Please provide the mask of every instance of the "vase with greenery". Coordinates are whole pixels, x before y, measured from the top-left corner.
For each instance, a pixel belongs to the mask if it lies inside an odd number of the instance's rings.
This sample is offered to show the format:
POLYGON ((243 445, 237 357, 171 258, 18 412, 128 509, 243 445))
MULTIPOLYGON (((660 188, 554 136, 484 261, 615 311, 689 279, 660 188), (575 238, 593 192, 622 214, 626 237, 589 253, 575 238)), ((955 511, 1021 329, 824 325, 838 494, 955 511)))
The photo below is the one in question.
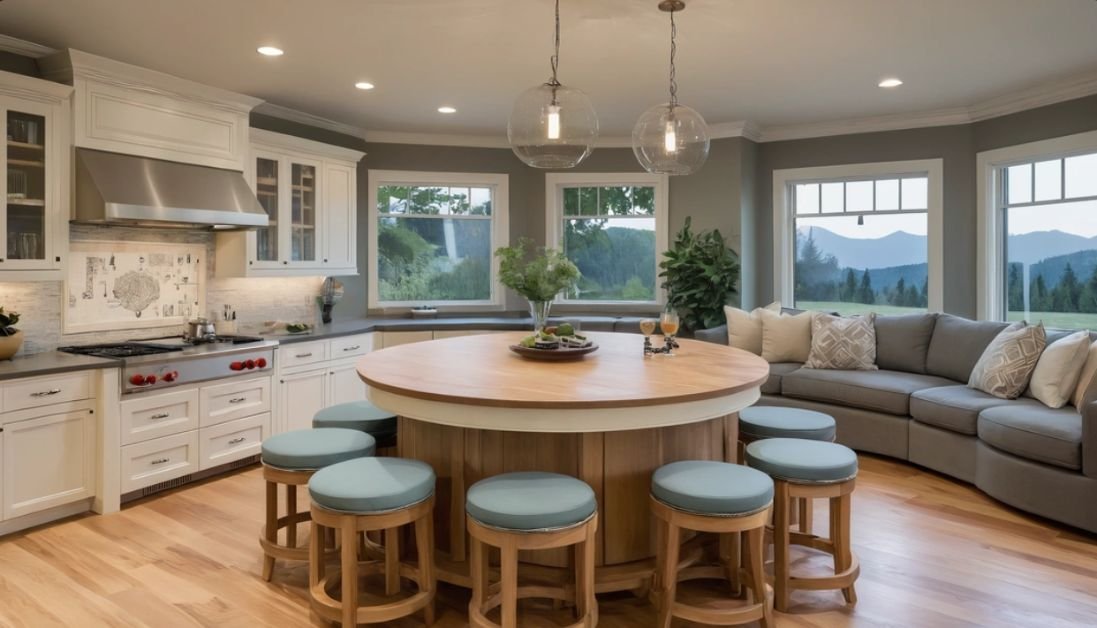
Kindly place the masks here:
POLYGON ((20 349, 23 342, 23 332, 14 327, 20 319, 20 314, 12 311, 7 311, 0 305, 0 360, 4 360, 11 359, 20 349))
POLYGON ((664 253, 660 266, 660 277, 664 278, 663 286, 667 292, 668 308, 678 312, 684 328, 693 331, 717 326, 726 321, 723 308, 737 292, 740 268, 737 254, 729 248, 723 235, 717 230, 706 230, 695 234, 691 228, 691 220, 687 217, 683 228, 678 232, 670 249, 664 253))
POLYGON ((577 267, 561 252, 555 249, 541 247, 536 249, 528 238, 522 238, 516 245, 498 248, 494 254, 500 261, 500 280, 503 284, 528 300, 534 323, 535 332, 540 333, 545 325, 553 301, 559 293, 574 288, 581 275, 577 267))

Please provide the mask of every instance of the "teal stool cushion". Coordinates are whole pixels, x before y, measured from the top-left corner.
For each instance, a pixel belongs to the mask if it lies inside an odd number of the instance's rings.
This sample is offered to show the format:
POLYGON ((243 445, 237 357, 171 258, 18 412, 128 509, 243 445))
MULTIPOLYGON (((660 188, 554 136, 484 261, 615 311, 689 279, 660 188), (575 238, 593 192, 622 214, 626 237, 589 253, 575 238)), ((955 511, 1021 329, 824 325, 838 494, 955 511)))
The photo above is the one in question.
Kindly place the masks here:
POLYGON ((665 465, 657 469, 652 476, 651 493, 658 500, 675 508, 696 513, 727 516, 748 514, 764 508, 772 502, 774 492, 772 480, 765 473, 745 466, 715 461, 681 461, 665 465))
POLYGON ((597 509, 596 497, 592 488, 584 482, 573 477, 560 474, 543 472, 518 472, 504 474, 481 480, 468 489, 466 511, 474 519, 488 526, 516 530, 537 530, 568 527, 588 519, 597 509))
POLYGON ((387 435, 397 432, 397 417, 390 412, 379 409, 367 401, 357 401, 339 404, 322 409, 314 415, 312 426, 316 428, 341 428, 354 429, 375 435, 387 435))
POLYGON ((346 461, 326 467, 316 472, 309 481, 309 492, 313 502, 331 510, 361 514, 381 512, 407 507, 430 497, 435 490, 435 475, 431 466, 421 461, 401 458, 387 458, 365 457, 346 461))
POLYGON ((770 438, 795 438, 813 440, 834 441, 836 433, 836 423, 834 418, 829 415, 819 412, 794 408, 766 406, 751 406, 739 412, 740 430, 742 434, 752 440, 758 440, 770 438))
POLYGON ((856 476, 858 467, 855 451, 836 443, 799 439, 775 438, 756 441, 747 445, 745 455, 747 464, 777 479, 806 483, 842 481, 856 476))
POLYGON ((271 466, 293 470, 311 470, 320 468, 347 460, 374 455, 376 442, 371 435, 355 430, 330 428, 298 430, 279 434, 266 439, 262 444, 262 462, 271 466))

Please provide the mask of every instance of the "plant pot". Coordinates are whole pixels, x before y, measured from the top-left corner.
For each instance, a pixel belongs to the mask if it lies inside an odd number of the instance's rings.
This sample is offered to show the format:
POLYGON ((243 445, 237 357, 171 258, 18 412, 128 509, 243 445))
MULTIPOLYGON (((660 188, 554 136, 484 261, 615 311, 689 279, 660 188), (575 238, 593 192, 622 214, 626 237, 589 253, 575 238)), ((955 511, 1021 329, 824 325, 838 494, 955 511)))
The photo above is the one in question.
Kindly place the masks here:
POLYGON ((22 331, 16 331, 13 335, 7 336, 0 336, 0 360, 9 360, 19 351, 23 343, 24 335, 22 331))
POLYGON ((533 320, 534 330, 535 333, 540 333, 546 325, 553 301, 529 301, 529 305, 531 316, 533 320))

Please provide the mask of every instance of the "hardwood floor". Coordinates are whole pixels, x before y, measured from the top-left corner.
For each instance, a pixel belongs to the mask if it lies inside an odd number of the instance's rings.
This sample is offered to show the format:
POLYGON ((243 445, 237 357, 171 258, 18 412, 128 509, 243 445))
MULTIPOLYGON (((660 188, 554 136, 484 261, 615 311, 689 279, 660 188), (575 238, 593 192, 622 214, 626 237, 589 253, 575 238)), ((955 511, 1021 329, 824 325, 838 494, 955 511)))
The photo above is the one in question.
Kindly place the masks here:
MULTIPOLYGON (((0 626, 153 626, 310 626, 304 563, 289 568, 280 564, 270 585, 260 578, 261 556, 257 538, 263 515, 263 487, 259 468, 251 469, 151 498, 110 516, 85 516, 0 539, 0 626)), ((853 540, 862 565, 856 608, 844 608, 839 592, 794 592, 791 613, 777 615, 777 626, 801 627, 878 626, 935 627, 939 626, 1052 627, 1097 625, 1097 538, 1051 525, 1003 507, 971 488, 898 462, 865 456, 853 500, 853 540)), ((645 600, 624 594, 599 598, 602 628, 648 627, 655 623, 655 613, 645 600)), ((437 627, 464 626, 465 591, 442 585, 437 627)), ((525 627, 551 626, 568 615, 545 606, 536 620, 526 618, 525 627)), ((825 508, 816 508, 816 529, 826 530, 825 508)), ((400 628, 422 625, 417 618, 391 624, 400 628)), ((801 558, 800 567, 816 562, 801 558)))

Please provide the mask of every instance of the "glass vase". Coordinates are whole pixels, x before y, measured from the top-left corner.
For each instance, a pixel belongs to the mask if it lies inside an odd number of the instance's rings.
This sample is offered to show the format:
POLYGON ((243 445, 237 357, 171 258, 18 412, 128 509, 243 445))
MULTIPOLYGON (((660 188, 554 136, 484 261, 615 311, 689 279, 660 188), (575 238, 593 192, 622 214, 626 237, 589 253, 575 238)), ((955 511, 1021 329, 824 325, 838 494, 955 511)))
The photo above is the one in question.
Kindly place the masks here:
POLYGON ((533 320, 534 330, 535 334, 540 333, 546 325, 553 301, 534 301, 530 300, 529 304, 531 316, 533 320))

